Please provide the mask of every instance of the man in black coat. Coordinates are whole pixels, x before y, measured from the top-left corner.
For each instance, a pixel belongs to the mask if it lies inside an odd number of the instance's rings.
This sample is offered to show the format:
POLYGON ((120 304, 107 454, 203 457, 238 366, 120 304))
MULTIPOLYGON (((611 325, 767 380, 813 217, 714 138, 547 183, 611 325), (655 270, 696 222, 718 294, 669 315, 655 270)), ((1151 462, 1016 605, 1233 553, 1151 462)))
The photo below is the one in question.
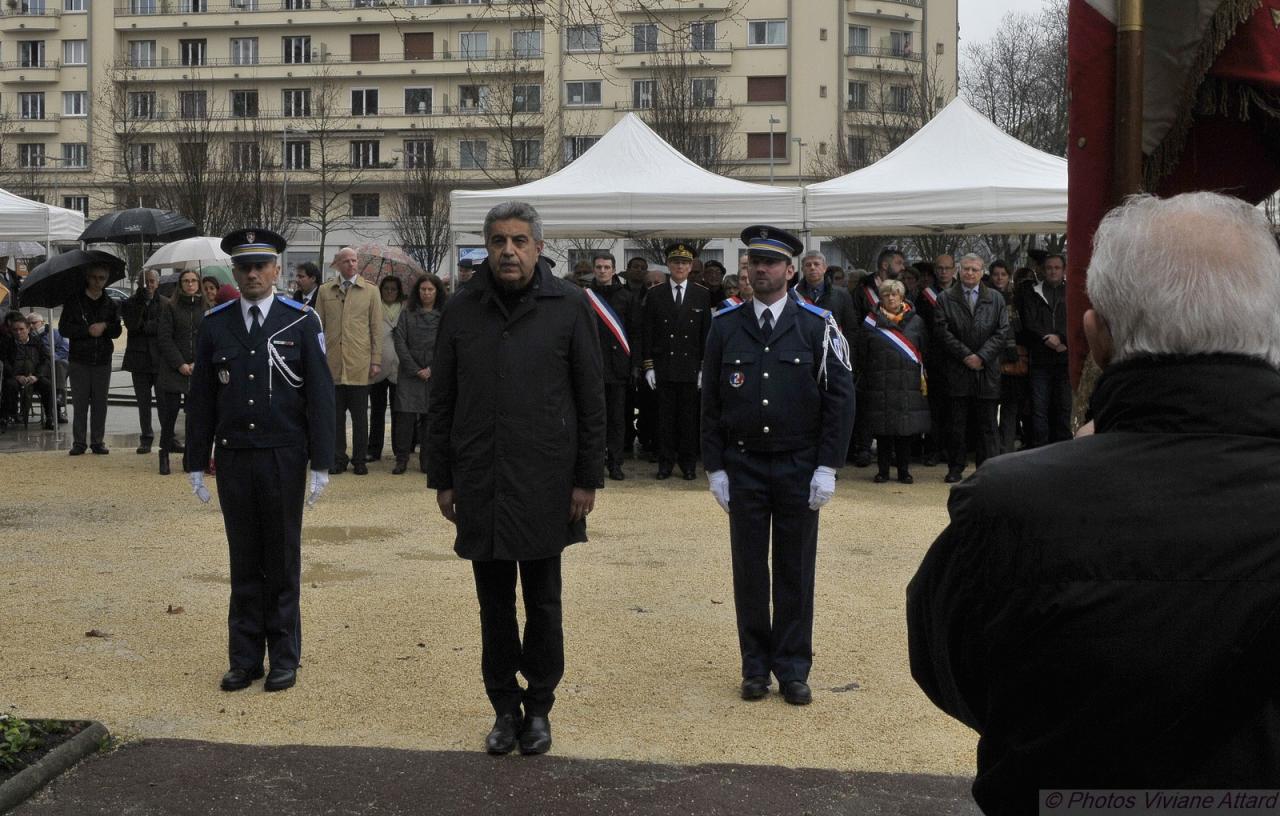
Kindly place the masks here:
POLYGON ((615 258, 610 253, 598 253, 593 256, 593 280, 586 290, 588 299, 597 318, 598 332, 603 357, 606 411, 606 464, 609 476, 613 480, 622 480, 626 478, 621 466, 626 426, 631 417, 626 412, 627 394, 631 380, 632 343, 637 334, 635 330, 637 311, 632 291, 615 276, 615 258))
POLYGON ((143 271, 141 286, 121 305, 121 315, 127 335, 126 348, 122 365, 123 370, 130 372, 138 412, 140 433, 136 454, 149 454, 154 440, 152 405, 158 394, 156 386, 157 374, 155 363, 159 316, 164 303, 157 295, 159 276, 155 269, 143 271))
POLYGON ((854 344, 859 320, 853 297, 847 289, 831 284, 826 260, 820 251, 814 250, 805 253, 801 259, 801 279, 796 283, 795 290, 805 301, 830 312, 835 319, 840 330, 850 345, 854 344))
POLYGON ((1095 235, 1084 324, 1091 353, 1103 370, 1091 400, 1094 435, 994 459, 950 493, 950 524, 930 549, 906 593, 912 675, 935 704, 979 733, 974 798, 987 814, 1045 813, 1048 789, 1274 789, 1280 786, 1280 688, 1277 684, 1280 597, 1280 372, 1280 257, 1265 216, 1244 202, 1208 192, 1168 198, 1137 197, 1106 217, 1095 235))
POLYGON ((545 753, 551 746, 549 715, 565 665, 561 608, 561 552, 572 543, 586 541, 586 519, 602 481, 605 440, 604 382, 597 321, 581 288, 556 277, 540 254, 543 248, 541 220, 533 207, 520 201, 495 206, 485 218, 484 235, 489 255, 467 284, 449 299, 440 324, 432 372, 427 435, 428 486, 436 490, 440 511, 457 528, 455 552, 472 563, 481 618, 483 679, 497 719, 485 742, 489 753, 506 754, 518 744, 524 754, 545 753), (515 606, 517 572, 522 587, 526 621, 522 644, 515 606), (517 670, 526 678, 527 688, 520 688, 517 670))
POLYGON ((646 383, 658 393, 658 470, 656 479, 669 479, 677 460, 685 480, 695 479, 698 453, 699 391, 701 384, 703 351, 712 316, 710 296, 706 288, 689 280, 695 254, 690 244, 678 242, 666 246, 669 281, 650 290, 645 298, 642 317, 643 365, 646 383))
POLYGON ((1047 256, 1044 262, 1044 279, 1019 290, 1019 312, 1028 341, 1032 414, 1032 446, 1040 446, 1069 439, 1072 398, 1068 367, 1068 346, 1065 259, 1061 254, 1054 253, 1047 256))
POLYGON ((69 455, 83 455, 88 447, 97 455, 110 453, 104 442, 108 394, 114 345, 113 340, 122 334, 120 312, 114 300, 104 292, 110 271, 105 265, 93 265, 84 270, 85 289, 71 297, 63 306, 57 330, 69 341, 69 379, 73 408, 73 440, 69 455))
POLYGON ((943 374, 950 399, 950 420, 947 483, 960 482, 967 459, 967 430, 971 414, 977 423, 978 445, 975 456, 975 466, 980 466, 987 458, 999 454, 996 432, 996 410, 1000 394, 1000 363, 1011 332, 1006 305, 1002 295, 980 283, 986 264, 980 256, 970 253, 961 258, 958 283, 938 296, 933 331, 942 348, 943 374))
POLYGON ((735 605, 741 656, 741 697, 755 701, 767 695, 771 674, 777 678, 786 703, 803 706, 812 700, 807 680, 812 661, 813 602, 819 509, 834 495, 836 470, 844 461, 853 419, 855 401, 848 346, 829 312, 788 294, 788 281, 795 276, 793 257, 804 245, 792 234, 766 225, 744 229, 741 240, 747 245, 754 300, 719 311, 711 329, 703 366, 702 451, 712 493, 729 516, 735 605))

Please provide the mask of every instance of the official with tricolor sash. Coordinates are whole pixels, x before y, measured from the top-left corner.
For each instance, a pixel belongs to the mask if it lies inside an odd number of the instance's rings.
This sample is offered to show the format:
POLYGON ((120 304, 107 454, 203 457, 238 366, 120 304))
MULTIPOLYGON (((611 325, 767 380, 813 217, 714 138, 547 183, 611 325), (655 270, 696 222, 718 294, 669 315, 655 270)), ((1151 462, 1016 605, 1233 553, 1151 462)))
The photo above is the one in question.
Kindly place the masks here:
POLYGON ((593 256, 593 281, 585 290, 589 303, 596 316, 601 349, 603 354, 606 406, 606 463, 610 480, 622 480, 626 477, 621 467, 626 427, 626 397, 632 369, 632 338, 637 338, 638 308, 632 291, 616 277, 616 262, 611 254, 601 252, 593 256))

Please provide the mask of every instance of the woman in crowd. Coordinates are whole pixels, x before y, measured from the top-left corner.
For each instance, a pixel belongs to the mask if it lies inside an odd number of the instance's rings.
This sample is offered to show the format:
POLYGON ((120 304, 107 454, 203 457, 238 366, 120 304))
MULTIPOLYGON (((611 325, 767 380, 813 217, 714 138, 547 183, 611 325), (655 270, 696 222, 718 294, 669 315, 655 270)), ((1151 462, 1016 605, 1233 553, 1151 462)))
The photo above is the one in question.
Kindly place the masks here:
POLYGON ((183 403, 184 395, 188 393, 198 330, 206 309, 198 272, 188 269, 180 274, 176 291, 160 311, 157 335, 156 367, 160 418, 159 473, 167 476, 170 472, 169 453, 183 453, 183 447, 176 442, 175 427, 178 413, 183 403))
POLYGON ((420 446, 419 463, 421 472, 426 473, 425 431, 430 390, 431 368, 441 312, 447 296, 443 282, 434 274, 426 274, 416 281, 407 307, 402 310, 392 336, 395 353, 399 362, 398 386, 393 395, 392 447, 396 462, 392 474, 402 474, 406 471, 409 456, 416 438, 420 446))
POLYGON ((397 421, 394 416, 394 405, 398 374, 398 361, 391 334, 398 322, 405 299, 403 288, 400 279, 391 274, 379 283, 381 302, 382 357, 379 374, 371 380, 369 389, 370 411, 367 462, 380 461, 384 444, 387 408, 389 401, 393 409, 392 430, 393 437, 397 421))
POLYGON ((877 484, 888 481, 891 462, 896 465, 898 482, 912 484, 909 466, 912 439, 930 429, 930 415, 926 397, 927 389, 923 366, 923 355, 927 344, 928 328, 923 320, 905 300, 905 286, 898 280, 887 280, 879 285, 880 307, 866 316, 857 340, 858 404, 860 412, 865 410, 870 431, 876 438, 878 457, 878 472, 873 479, 877 484))
POLYGON ((206 310, 214 307, 218 303, 217 299, 221 284, 217 278, 211 275, 203 277, 200 281, 200 290, 203 296, 206 310))
POLYGON ((1014 345, 1005 350, 1005 358, 1001 365, 1001 378, 998 425, 1000 454, 1015 451, 1020 427, 1029 405, 1028 354, 1015 295, 1015 288, 1009 269, 1003 261, 997 260, 990 265, 988 276, 989 285, 1004 297, 1014 345))

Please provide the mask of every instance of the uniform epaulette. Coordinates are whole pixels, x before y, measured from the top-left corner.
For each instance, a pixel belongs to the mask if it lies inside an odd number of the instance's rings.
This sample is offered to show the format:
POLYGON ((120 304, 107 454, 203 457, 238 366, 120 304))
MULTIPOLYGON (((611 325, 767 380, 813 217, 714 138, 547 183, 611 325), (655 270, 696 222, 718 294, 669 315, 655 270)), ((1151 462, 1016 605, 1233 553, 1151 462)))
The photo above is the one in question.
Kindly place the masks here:
POLYGON ((796 302, 805 310, 825 320, 833 314, 828 310, 824 309, 813 304, 801 300, 796 302))
POLYGON ((738 309, 744 305, 746 301, 743 302, 726 306, 714 312, 714 317, 720 317, 730 313, 738 309))
POLYGON ((281 295, 277 295, 276 301, 302 312, 310 311, 311 308, 302 303, 281 295))
POLYGON ((697 286, 706 290, 710 292, 709 287, 697 281, 692 281, 693 285, 697 286))
POLYGON ((219 312, 231 305, 239 302, 239 298, 236 298, 217 305, 205 312, 206 317, 219 312))

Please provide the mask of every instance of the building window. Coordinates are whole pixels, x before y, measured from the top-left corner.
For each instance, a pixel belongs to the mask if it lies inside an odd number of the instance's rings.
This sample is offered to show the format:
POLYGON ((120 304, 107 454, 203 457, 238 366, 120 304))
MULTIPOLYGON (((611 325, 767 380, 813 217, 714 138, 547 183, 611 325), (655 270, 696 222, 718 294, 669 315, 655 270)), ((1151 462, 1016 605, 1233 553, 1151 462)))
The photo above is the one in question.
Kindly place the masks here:
POLYGON ((20 168, 41 168, 45 166, 45 148, 43 144, 39 143, 20 143, 18 146, 18 163, 20 168))
POLYGON ((853 167, 861 167, 868 164, 868 143, 866 137, 860 136, 849 136, 848 139, 846 160, 849 165, 853 167))
POLYGON ((257 36, 249 38, 233 38, 230 42, 232 65, 256 65, 259 61, 259 49, 257 36))
POLYGON ((716 45, 716 24, 712 22, 692 22, 690 26, 690 49, 697 51, 707 51, 714 50, 716 45))
POLYGON ((513 112, 522 113, 536 113, 541 111, 541 86, 534 84, 513 86, 513 97, 512 104, 513 112))
POLYGON ((131 14, 138 15, 145 15, 156 14, 158 11, 158 4, 157 0, 130 0, 129 7, 131 14))
POLYGON ((462 59, 488 59, 488 32, 462 32, 458 35, 459 55, 462 59))
POLYGON ((691 104, 696 107, 714 107, 716 96, 716 79, 712 77, 696 77, 691 80, 691 104))
POLYGON ((62 143, 62 165, 67 168, 84 168, 88 166, 87 157, 87 143, 62 143))
POLYGON ((240 171, 255 170, 259 169, 261 165, 261 146, 256 142, 231 142, 230 147, 232 169, 240 171))
POLYGON ((577 159, 600 140, 600 136, 572 136, 564 138, 564 163, 567 164, 577 159))
POLYGON ((180 116, 184 119, 201 119, 206 117, 208 112, 206 91, 180 91, 179 98, 180 116))
POLYGON ((404 59, 409 60, 431 60, 434 56, 434 33, 405 33, 404 38, 404 59))
POLYGON ((291 141, 286 141, 285 154, 285 169, 295 170, 310 169, 311 165, 311 146, 309 141, 291 141))
POLYGON ((68 66, 77 65, 87 65, 86 53, 87 40, 78 39, 76 40, 63 40, 63 55, 62 60, 63 64, 68 66))
POLYGON ((433 140, 429 139, 405 140, 403 144, 404 166, 406 170, 413 170, 433 166, 435 162, 433 140))
POLYGON ((858 26, 849 26, 848 31, 848 45, 849 53, 855 55, 865 55, 870 54, 870 33, 868 27, 858 26))
POLYGON ((528 59, 542 57, 543 53, 542 31, 536 30, 512 31, 512 49, 514 57, 528 59))
POLYGON ((206 40, 199 39, 197 40, 179 40, 179 48, 181 65, 190 67, 206 65, 206 40))
POLYGON ((433 103, 433 88, 405 88, 404 108, 406 115, 427 115, 432 113, 433 103))
POLYGON ((310 217, 312 213, 311 198, 310 194, 304 193, 292 193, 287 196, 285 204, 286 210, 286 216, 292 218, 306 218, 310 217))
POLYGON ((867 109, 867 101, 868 83, 861 81, 851 81, 848 83, 847 96, 847 109, 853 111, 862 111, 867 109))
POLYGON ((258 0, 230 0, 230 9, 238 11, 258 11, 258 0))
POLYGON ((181 0, 179 7, 180 12, 185 13, 207 13, 208 9, 208 5, 207 0, 181 0))
POLYGON ((152 40, 143 40, 141 41, 129 41, 129 66, 134 67, 156 67, 156 42, 152 40))
POLYGON ((359 140, 350 142, 350 163, 352 168, 372 168, 377 166, 379 162, 379 156, 380 142, 376 140, 359 140))
POLYGON ((640 53, 656 52, 658 48, 658 27, 656 23, 634 24, 632 28, 633 40, 633 52, 640 53))
POLYGON ((566 31, 566 51, 571 52, 602 52, 602 25, 591 25, 569 26, 566 31))
POLYGON ((599 79, 594 81, 574 81, 566 82, 565 104, 569 106, 597 106, 601 104, 601 91, 602 83, 599 79))
POLYGON ((88 100, 87 91, 62 92, 62 115, 65 117, 82 117, 87 116, 88 100))
POLYGON ((232 90, 231 99, 232 116, 240 118, 256 118, 259 113, 259 92, 255 90, 232 90))
MULTIPOLYGON (((720 141, 715 134, 697 134, 689 148, 690 152, 688 158, 698 164, 705 166, 715 161, 719 154, 720 141)), ((705 250, 699 255, 706 260, 705 250)))
POLYGON ((888 105, 890 110, 897 113, 907 113, 911 111, 912 88, 908 86, 895 85, 889 87, 888 105))
POLYGON ((158 111, 156 101, 156 94, 152 92, 128 92, 127 97, 127 114, 130 119, 152 119, 157 118, 158 111))
POLYGON ((66 209, 78 211, 87 217, 89 208, 89 196, 63 196, 62 201, 62 207, 66 209))
POLYGON ((351 213, 353 217, 379 217, 380 211, 380 198, 378 193, 352 193, 351 198, 351 213))
POLYGON ((365 116, 378 115, 378 101, 379 93, 378 89, 370 88, 368 89, 352 89, 351 94, 351 115, 356 116, 365 116))
POLYGON ((786 20, 763 20, 761 21, 749 21, 748 26, 748 45, 757 46, 779 46, 786 45, 787 37, 786 20))
POLYGON ((534 139, 513 139, 512 144, 512 163, 515 168, 535 168, 541 165, 542 139, 532 138, 534 139))
POLYGON ((19 66, 24 68, 45 67, 45 41, 36 41, 18 41, 19 66))
POLYGON ((463 169, 484 169, 487 165, 487 140, 460 140, 459 145, 459 167, 463 169))
POLYGON ((459 90, 459 104, 460 112, 467 113, 475 113, 488 108, 488 87, 481 85, 460 85, 459 90))
POLYGON ((86 4, 87 0, 64 0, 63 6, 63 10, 67 12, 82 12, 86 11, 86 4))
POLYGON ((312 62, 311 49, 311 36, 292 36, 283 38, 283 55, 285 64, 297 64, 308 63, 312 62))
POLYGON ((375 62, 380 60, 380 34, 352 34, 349 39, 350 45, 350 61, 355 62, 375 62))
POLYGON ((282 111, 285 116, 294 117, 306 117, 311 115, 311 89, 284 89, 282 93, 282 111))
POLYGON ((940 56, 944 55, 945 49, 944 43, 938 42, 936 45, 936 55, 940 56))
POLYGON ((771 133, 747 133, 747 159, 781 160, 785 159, 788 141, 787 133, 772 133, 772 143, 770 139, 771 133), (772 154, 770 148, 772 144, 772 154))
POLYGON ((783 76, 758 76, 756 77, 748 77, 747 86, 747 102, 752 103, 785 103, 787 99, 787 78, 783 76))
POLYGON ((891 31, 890 36, 891 50, 893 55, 907 57, 913 56, 912 40, 912 32, 908 31, 891 31))
POLYGON ((45 116, 45 101, 43 92, 27 92, 18 94, 19 102, 19 118, 26 120, 43 120, 45 116))
POLYGON ((311 0, 285 0, 284 5, 285 10, 306 10, 311 8, 311 0))
POLYGON ((632 84, 633 88, 632 108, 636 109, 650 109, 654 107, 656 92, 656 80, 633 80, 632 84))

